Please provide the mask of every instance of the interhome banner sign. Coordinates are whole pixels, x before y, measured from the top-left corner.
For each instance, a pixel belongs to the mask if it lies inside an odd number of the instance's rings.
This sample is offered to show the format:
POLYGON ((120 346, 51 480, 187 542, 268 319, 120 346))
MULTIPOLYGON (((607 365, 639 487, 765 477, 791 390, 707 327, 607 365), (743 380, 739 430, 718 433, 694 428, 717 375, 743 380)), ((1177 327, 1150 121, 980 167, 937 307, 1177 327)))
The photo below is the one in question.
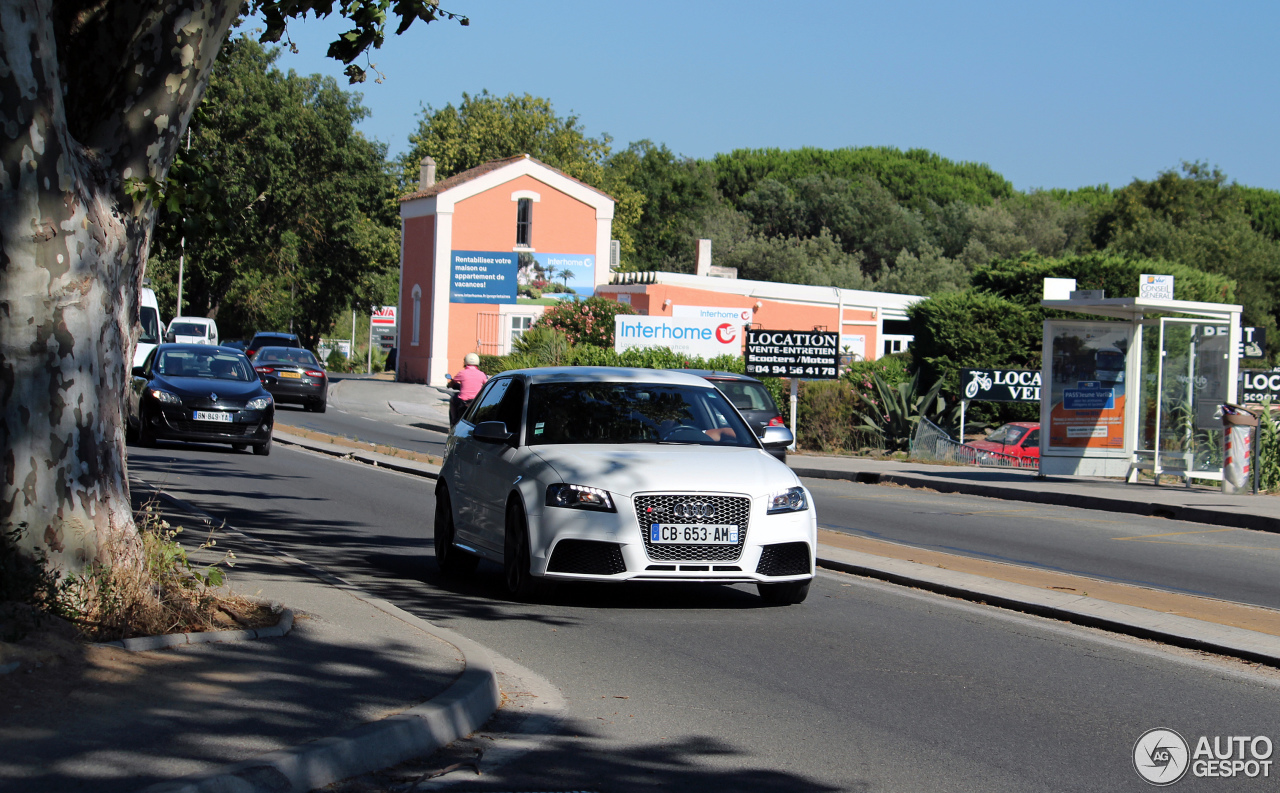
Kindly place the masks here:
POLYGON ((962 392, 964 399, 978 401, 1015 402, 1040 402, 1041 372, 1036 370, 973 369, 961 369, 962 392))

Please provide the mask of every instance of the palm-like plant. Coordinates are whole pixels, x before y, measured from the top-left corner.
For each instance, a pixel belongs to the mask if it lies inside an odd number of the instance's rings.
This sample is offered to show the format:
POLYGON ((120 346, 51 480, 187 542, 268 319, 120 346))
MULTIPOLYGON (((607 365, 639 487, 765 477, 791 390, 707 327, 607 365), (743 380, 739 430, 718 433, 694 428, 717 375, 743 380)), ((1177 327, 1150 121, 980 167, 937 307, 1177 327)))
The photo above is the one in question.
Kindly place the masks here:
POLYGON ((566 334, 558 329, 550 327, 535 327, 526 331, 512 343, 513 352, 527 357, 541 366, 558 366, 566 364, 571 344, 566 334))
POLYGON ((926 393, 920 393, 920 371, 909 381, 900 383, 895 387, 890 385, 876 372, 872 377, 874 395, 862 395, 858 406, 854 411, 854 420, 863 422, 854 429, 880 438, 882 447, 888 451, 907 451, 916 426, 923 417, 947 427, 955 421, 955 408, 948 409, 946 401, 941 395, 943 380, 939 379, 926 393))

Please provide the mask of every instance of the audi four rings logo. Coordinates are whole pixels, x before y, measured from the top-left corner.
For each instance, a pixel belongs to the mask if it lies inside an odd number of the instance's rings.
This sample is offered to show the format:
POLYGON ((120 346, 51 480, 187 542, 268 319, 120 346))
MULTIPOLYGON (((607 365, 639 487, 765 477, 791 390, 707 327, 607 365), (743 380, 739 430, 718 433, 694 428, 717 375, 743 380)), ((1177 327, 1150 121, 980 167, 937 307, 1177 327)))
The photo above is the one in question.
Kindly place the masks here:
POLYGON ((692 518, 710 518, 714 516, 716 512, 716 507, 712 504, 697 502, 687 502, 675 505, 672 509, 672 514, 677 517, 692 518))

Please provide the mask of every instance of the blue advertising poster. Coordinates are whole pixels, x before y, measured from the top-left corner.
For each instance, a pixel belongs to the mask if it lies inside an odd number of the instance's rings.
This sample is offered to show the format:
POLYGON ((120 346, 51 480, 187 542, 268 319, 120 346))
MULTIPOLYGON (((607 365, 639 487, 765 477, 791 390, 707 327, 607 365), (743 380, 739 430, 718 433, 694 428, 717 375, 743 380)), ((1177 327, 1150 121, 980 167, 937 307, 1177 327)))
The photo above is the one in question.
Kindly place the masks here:
POLYGON ((1111 388, 1104 389, 1100 388, 1081 387, 1075 389, 1067 388, 1062 391, 1063 400, 1062 407, 1066 410, 1111 410, 1115 408, 1115 390, 1111 388))
POLYGON ((583 298, 592 296, 595 288, 595 256, 590 254, 570 254, 532 252, 520 254, 520 284, 534 287, 547 297, 556 294, 572 294, 583 298))
POLYGON ((512 252, 452 251, 450 287, 450 303, 515 303, 517 288, 517 255, 512 252))

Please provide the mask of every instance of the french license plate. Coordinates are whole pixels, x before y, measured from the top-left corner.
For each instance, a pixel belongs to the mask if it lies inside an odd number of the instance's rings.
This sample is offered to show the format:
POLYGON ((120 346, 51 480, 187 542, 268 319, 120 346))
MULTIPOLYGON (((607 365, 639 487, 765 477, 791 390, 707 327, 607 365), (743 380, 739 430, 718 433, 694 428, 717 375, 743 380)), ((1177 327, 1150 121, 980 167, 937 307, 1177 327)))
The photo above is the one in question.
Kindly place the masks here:
POLYGON ((218 411, 194 411, 194 419, 197 421, 205 421, 227 423, 232 423, 233 419, 230 413, 218 411))
POLYGON ((739 525, 713 525, 707 524, 693 525, 652 523, 650 529, 650 543, 655 544, 731 545, 736 545, 739 540, 739 525))
POLYGON ((297 372, 282 371, 278 373, 281 378, 301 379, 301 374, 297 372))

